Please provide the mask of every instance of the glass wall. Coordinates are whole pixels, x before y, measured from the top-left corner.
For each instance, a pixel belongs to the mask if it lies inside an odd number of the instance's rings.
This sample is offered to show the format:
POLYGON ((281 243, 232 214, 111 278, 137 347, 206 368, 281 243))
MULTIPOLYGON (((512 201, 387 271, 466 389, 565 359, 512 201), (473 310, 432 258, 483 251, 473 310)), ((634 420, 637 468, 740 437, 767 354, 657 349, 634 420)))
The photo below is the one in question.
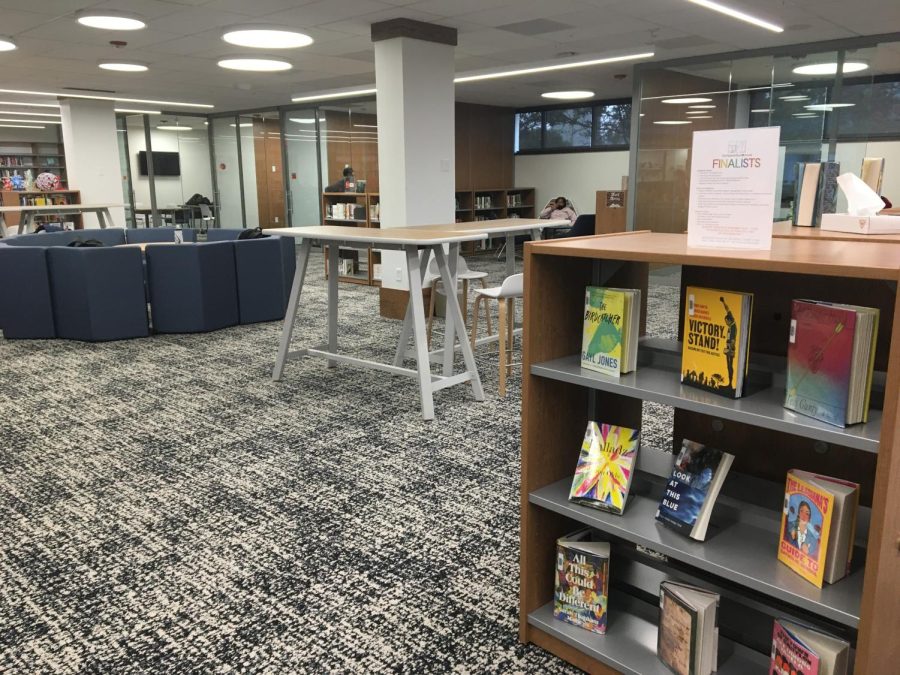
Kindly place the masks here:
POLYGON ((132 184, 131 166, 126 124, 125 116, 119 115, 116 118, 117 140, 117 144, 119 152, 120 170, 122 178, 122 188, 126 227, 131 228, 136 227, 136 223, 134 209, 134 194, 132 184))
POLYGON ((314 108, 308 108, 285 112, 284 125, 285 169, 288 188, 287 200, 290 226, 315 225, 321 223, 321 210, 320 197, 322 190, 319 172, 318 147, 318 111, 314 108))
POLYGON ((245 228, 242 191, 241 159, 234 117, 218 117, 209 119, 212 130, 216 189, 214 201, 216 205, 217 226, 225 228, 245 228))

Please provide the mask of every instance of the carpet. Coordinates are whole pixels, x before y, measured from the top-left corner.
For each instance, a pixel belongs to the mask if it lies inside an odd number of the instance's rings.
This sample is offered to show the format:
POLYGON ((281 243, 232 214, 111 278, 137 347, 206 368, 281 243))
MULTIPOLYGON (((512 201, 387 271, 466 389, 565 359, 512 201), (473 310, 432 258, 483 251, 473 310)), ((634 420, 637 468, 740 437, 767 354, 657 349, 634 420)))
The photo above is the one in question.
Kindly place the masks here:
MULTIPOLYGON (((318 359, 289 362, 281 383, 269 379, 281 324, 271 322, 199 335, 159 335, 146 339, 99 344, 60 341, 0 341, 0 641, 0 671, 7 673, 572 673, 577 671, 542 650, 517 642, 519 421, 520 377, 513 376, 506 400, 497 399, 497 355, 484 346, 476 353, 488 400, 474 404, 466 387, 456 387, 436 393, 436 422, 422 422, 414 380, 344 367, 329 369, 318 359)), ((399 323, 377 317, 377 289, 346 285, 341 288, 340 342, 347 352, 388 360, 393 354, 399 323)), ((325 293, 320 255, 310 269, 294 344, 321 342, 325 323, 325 293)), ((651 334, 671 332, 678 289, 662 285, 651 293, 651 334)), ((644 423, 644 439, 663 446, 672 428, 664 410, 649 411, 644 423)), ((470 259, 471 267, 490 271, 493 284, 502 278, 503 264, 485 254, 470 259)))

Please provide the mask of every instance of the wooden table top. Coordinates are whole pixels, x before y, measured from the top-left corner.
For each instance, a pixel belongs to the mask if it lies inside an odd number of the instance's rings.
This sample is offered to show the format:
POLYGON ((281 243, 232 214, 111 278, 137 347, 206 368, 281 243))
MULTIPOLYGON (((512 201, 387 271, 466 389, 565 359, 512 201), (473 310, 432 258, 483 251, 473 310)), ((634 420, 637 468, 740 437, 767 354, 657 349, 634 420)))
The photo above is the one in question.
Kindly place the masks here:
POLYGON ((823 230, 819 227, 801 227, 793 226, 789 220, 773 223, 773 237, 782 238, 792 238, 816 240, 852 241, 886 243, 900 243, 900 234, 864 234, 823 230))
POLYGON ((453 243, 467 241, 474 241, 486 239, 484 231, 466 232, 444 229, 427 229, 420 227, 398 228, 375 228, 344 226, 309 226, 292 228, 265 228, 265 234, 314 239, 324 241, 369 243, 377 247, 379 245, 416 245, 425 246, 440 243, 453 243))
POLYGON ((568 219, 541 219, 519 218, 507 218, 481 221, 475 221, 447 224, 441 224, 418 226, 414 229, 454 231, 459 232, 484 232, 490 234, 506 233, 547 228, 569 227, 573 224, 568 219))

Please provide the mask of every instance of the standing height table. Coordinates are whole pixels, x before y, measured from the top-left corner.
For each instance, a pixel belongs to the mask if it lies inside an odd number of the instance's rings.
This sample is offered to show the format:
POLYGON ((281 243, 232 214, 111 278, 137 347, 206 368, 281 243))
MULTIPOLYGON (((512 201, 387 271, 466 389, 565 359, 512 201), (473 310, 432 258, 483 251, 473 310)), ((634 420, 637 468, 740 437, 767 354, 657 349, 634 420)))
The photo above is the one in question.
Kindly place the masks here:
POLYGON ((0 235, 7 236, 7 230, 4 213, 11 212, 21 212, 22 218, 18 227, 18 234, 22 234, 29 230, 35 216, 44 215, 69 215, 89 213, 96 213, 100 228, 105 230, 107 223, 112 226, 112 220, 109 210, 111 208, 124 207, 124 204, 111 204, 71 204, 49 205, 28 205, 0 207, 0 235))

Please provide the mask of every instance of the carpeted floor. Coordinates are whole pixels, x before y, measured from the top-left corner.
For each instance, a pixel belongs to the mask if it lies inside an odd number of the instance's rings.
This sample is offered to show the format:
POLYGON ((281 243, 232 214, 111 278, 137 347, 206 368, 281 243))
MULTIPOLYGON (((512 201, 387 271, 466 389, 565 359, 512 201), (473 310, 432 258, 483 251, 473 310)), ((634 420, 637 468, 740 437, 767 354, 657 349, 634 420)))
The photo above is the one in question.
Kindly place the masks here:
MULTIPOLYGON (((517 642, 519 415, 519 377, 514 377, 506 400, 496 398, 496 355, 484 347, 477 353, 488 401, 476 405, 462 386, 436 394, 437 421, 423 423, 414 381, 346 367, 327 369, 320 359, 289 362, 281 383, 269 380, 280 324, 242 326, 204 335, 168 336, 96 345, 63 341, 0 341, 0 673, 176 673, 199 672, 310 673, 568 673, 576 671, 545 652, 517 642)), ((341 288, 340 340, 346 352, 390 359, 399 325, 377 317, 377 290, 347 285, 341 288)), ((324 283, 319 259, 308 279, 294 344, 319 342, 324 330, 324 283)), ((650 295, 650 334, 672 334, 678 284, 658 286, 650 295)), ((671 431, 666 409, 647 409, 644 440, 664 446, 671 431)), ((504 266, 489 256, 469 259, 499 282, 504 266)))

